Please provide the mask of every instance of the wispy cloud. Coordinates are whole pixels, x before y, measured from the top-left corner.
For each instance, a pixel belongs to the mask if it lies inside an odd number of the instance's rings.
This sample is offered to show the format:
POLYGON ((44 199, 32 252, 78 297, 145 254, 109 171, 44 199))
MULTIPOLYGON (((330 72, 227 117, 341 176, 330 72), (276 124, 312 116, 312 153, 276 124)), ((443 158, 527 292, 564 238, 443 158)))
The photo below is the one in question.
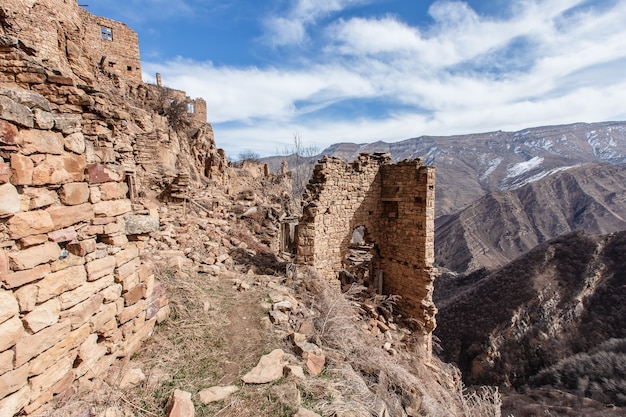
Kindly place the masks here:
POLYGON ((225 67, 182 59, 161 63, 143 63, 148 73, 161 72, 170 85, 206 99, 218 144, 232 154, 249 147, 262 154, 269 154, 289 143, 293 131, 298 130, 306 141, 323 147, 337 141, 398 140, 423 134, 452 134, 501 129, 518 129, 537 125, 626 118, 623 100, 626 95, 626 72, 622 70, 626 61, 626 0, 604 1, 602 9, 584 0, 512 0, 509 12, 489 16, 477 13, 464 2, 439 0, 429 8, 431 23, 420 26, 411 25, 396 16, 352 17, 339 11, 360 4, 361 0, 299 0, 289 10, 266 19, 267 36, 275 46, 300 44, 315 36, 316 48, 302 55, 295 48, 272 65, 264 67, 225 67), (343 119, 339 110, 355 102, 371 103, 359 118, 343 119))
POLYGON ((264 39, 272 46, 300 45, 308 39, 307 28, 315 26, 318 20, 355 5, 371 2, 367 0, 297 0, 290 9, 280 14, 276 14, 266 17, 263 21, 266 32, 264 39))

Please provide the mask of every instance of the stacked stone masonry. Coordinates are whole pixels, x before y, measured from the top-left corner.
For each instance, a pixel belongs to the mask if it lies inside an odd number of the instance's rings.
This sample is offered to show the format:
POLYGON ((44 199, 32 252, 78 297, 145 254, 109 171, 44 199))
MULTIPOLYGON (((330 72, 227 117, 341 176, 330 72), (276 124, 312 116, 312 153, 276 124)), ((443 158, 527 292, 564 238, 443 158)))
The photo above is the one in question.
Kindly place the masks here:
POLYGON ((131 356, 152 332, 156 323, 165 319, 169 311, 164 286, 156 281, 151 263, 145 259, 144 247, 150 233, 158 228, 158 215, 130 200, 129 175, 142 167, 135 163, 135 138, 148 133, 154 124, 147 112, 138 110, 132 117, 95 88, 76 84, 74 77, 50 68, 33 58, 34 52, 17 38, 0 34, 0 386, 0 415, 40 415, 57 399, 79 392, 91 390, 96 379, 104 374, 114 361, 131 356), (147 130, 137 127, 142 120, 147 130))
POLYGON ((37 51, 37 57, 45 64, 51 68, 57 69, 69 75, 76 80, 90 83, 96 78, 95 71, 104 70, 136 82, 142 82, 137 33, 122 23, 92 15, 79 6, 76 0, 3 0, 0 6, 0 32, 19 38, 27 47, 37 51))
POLYGON ((343 262, 349 250, 354 230, 363 226, 367 242, 373 242, 376 254, 371 267, 383 275, 383 293, 402 296, 399 306, 404 313, 417 320, 420 325, 425 351, 431 353, 431 334, 435 327, 436 309, 432 300, 433 282, 437 272, 433 267, 434 257, 434 167, 423 166, 420 159, 391 164, 389 154, 362 154, 357 161, 348 164, 336 158, 324 157, 315 168, 304 198, 303 215, 299 222, 297 234, 297 261, 302 264, 311 265, 331 280, 336 280, 343 267, 343 262))

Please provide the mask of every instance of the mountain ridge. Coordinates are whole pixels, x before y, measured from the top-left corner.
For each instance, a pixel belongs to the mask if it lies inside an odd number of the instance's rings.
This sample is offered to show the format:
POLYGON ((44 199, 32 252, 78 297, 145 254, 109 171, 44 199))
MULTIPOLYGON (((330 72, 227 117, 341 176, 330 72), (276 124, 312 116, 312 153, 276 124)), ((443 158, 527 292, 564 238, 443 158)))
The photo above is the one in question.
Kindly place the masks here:
POLYGON ((437 188, 436 216, 451 214, 466 207, 489 192, 516 189, 562 170, 590 162, 605 162, 613 164, 626 163, 626 121, 608 121, 593 123, 578 123, 528 128, 513 132, 498 131, 448 136, 423 136, 390 143, 380 141, 362 144, 343 142, 331 145, 318 155, 308 157, 278 156, 261 159, 273 170, 279 170, 281 161, 286 160, 292 169, 302 166, 312 167, 321 155, 333 156, 352 161, 361 153, 389 152, 395 162, 406 159, 423 158, 425 164, 437 166, 437 188))

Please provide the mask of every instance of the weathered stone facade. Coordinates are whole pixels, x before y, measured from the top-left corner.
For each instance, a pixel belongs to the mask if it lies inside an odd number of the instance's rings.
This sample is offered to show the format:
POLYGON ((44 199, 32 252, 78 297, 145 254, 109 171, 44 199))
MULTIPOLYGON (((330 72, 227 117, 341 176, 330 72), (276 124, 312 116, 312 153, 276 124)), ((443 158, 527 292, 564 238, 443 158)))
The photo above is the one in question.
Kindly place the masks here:
POLYGON ((143 167, 136 162, 137 137, 152 133, 156 121, 165 124, 164 118, 139 109, 131 115, 129 107, 114 102, 115 95, 107 95, 94 87, 80 86, 70 77, 41 63, 34 51, 17 38, 0 34, 0 405, 0 415, 9 416, 19 413, 39 415, 56 398, 91 389, 94 382, 106 372, 114 361, 130 356, 151 333, 156 322, 166 319, 169 310, 164 286, 156 282, 152 264, 144 256, 147 235, 158 228, 158 213, 130 199, 135 176, 143 167))
POLYGON ((4 0, 0 6, 0 32, 19 38, 25 47, 37 51, 37 56, 46 66, 59 70, 76 79, 91 84, 97 76, 96 71, 105 71, 136 82, 142 82, 137 34, 125 24, 108 19, 92 15, 79 6, 76 0, 4 0))
POLYGON ((348 164, 336 158, 324 157, 315 168, 304 199, 303 215, 299 222, 297 236, 297 261, 302 264, 311 265, 330 279, 337 279, 340 273, 344 271, 355 231, 359 229, 367 249, 371 247, 372 257, 369 274, 378 278, 382 272, 382 293, 400 295, 399 309, 419 322, 425 349, 430 353, 431 345, 431 333, 435 326, 436 309, 432 301, 433 281, 437 271, 433 268, 434 256, 434 190, 435 167, 423 166, 420 159, 392 164, 389 154, 362 154, 357 161, 348 164))

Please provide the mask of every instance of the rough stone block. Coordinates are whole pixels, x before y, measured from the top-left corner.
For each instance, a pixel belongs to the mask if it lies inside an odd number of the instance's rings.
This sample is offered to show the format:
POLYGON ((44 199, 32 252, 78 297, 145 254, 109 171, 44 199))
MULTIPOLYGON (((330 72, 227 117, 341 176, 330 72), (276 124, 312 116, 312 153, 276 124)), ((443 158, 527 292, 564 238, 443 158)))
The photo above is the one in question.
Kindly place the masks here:
POLYGON ((9 371, 13 370, 13 366, 14 352, 11 350, 7 350, 7 351, 0 353, 0 375, 4 374, 9 371))
POLYGON ((111 274, 110 276, 106 276, 96 281, 86 283, 71 291, 61 294, 60 299, 62 309, 67 309, 88 298, 106 288, 114 284, 113 276, 111 274))
POLYGON ((44 264, 36 267, 32 269, 8 274, 6 278, 2 280, 4 284, 7 288, 12 288, 21 287, 21 286, 40 279, 48 275, 51 271, 49 264, 44 264))
POLYGON ((66 205, 75 205, 82 204, 87 202, 89 198, 89 189, 88 184, 83 182, 73 183, 64 184, 61 188, 58 194, 61 202, 66 205))
POLYGON ((27 236, 39 234, 44 234, 54 230, 55 226, 49 213, 43 210, 32 211, 17 213, 10 218, 7 223, 9 234, 12 239, 19 239, 27 236))
POLYGON ((22 319, 25 327, 32 333, 36 333, 45 328, 55 324, 58 322, 60 315, 60 309, 61 305, 58 298, 54 298, 36 307, 22 319))
POLYGON ((11 176, 11 169, 9 165, 0 158, 0 184, 8 183, 11 176))
POLYGON ((78 357, 82 363, 77 370, 77 374, 83 374, 87 372, 81 372, 80 367, 90 368, 106 355, 108 349, 103 345, 98 343, 98 334, 92 334, 86 339, 80 347, 78 351, 78 357))
POLYGON ((14 317, 0 324, 0 333, 3 337, 0 337, 0 351, 4 351, 13 346, 21 339, 24 333, 24 329, 21 321, 18 316, 14 316, 14 317))
POLYGON ((20 154, 13 153, 11 156, 11 171, 12 173, 11 182, 16 185, 31 185, 33 180, 34 164, 32 160, 28 157, 20 154))
POLYGON ((160 223, 158 217, 156 217, 145 215, 132 215, 128 216, 125 216, 124 219, 126 227, 126 234, 141 234, 154 232, 159 230, 160 223))
POLYGON ((85 143, 84 135, 80 132, 76 132, 69 135, 63 138, 64 147, 67 151, 75 153, 80 155, 84 154, 86 148, 85 143))
POLYGON ((88 281, 93 281, 107 275, 113 274, 115 269, 116 263, 116 258, 113 256, 108 256, 103 258, 97 259, 86 263, 86 268, 88 276, 88 281))
POLYGON ((134 304, 142 298, 144 293, 144 288, 143 284, 140 284, 122 295, 125 301, 125 306, 129 306, 134 304))
POLYGON ((138 274, 133 272, 122 280, 121 280, 123 291, 123 292, 127 292, 131 290, 133 288, 140 284, 140 280, 138 274))
POLYGON ((67 154, 60 155, 53 155, 47 154, 44 160, 35 166, 33 171, 32 182, 35 185, 64 184, 70 182, 81 182, 84 178, 84 171, 86 163, 83 155, 67 154))
POLYGON ((72 206, 53 206, 45 210, 49 213, 55 228, 65 228, 81 222, 91 220, 94 216, 93 206, 89 203, 72 206))
POLYGON ((83 343, 90 334, 91 330, 89 325, 87 324, 69 333, 63 340, 56 344, 51 348, 42 353, 30 361, 30 371, 29 375, 31 376, 40 374, 54 364, 59 358, 67 356, 69 352, 75 349, 83 343))
POLYGON ((83 266, 76 266, 50 274, 40 281, 34 284, 38 288, 37 298, 37 302, 40 303, 44 302, 51 298, 72 290, 80 286, 86 282, 87 275, 83 266))
POLYGON ((65 377, 68 372, 72 369, 72 365, 75 359, 74 355, 70 355, 70 356, 58 359, 54 364, 39 375, 30 379, 29 384, 31 388, 31 401, 38 399, 46 391, 53 387, 56 383, 65 377))
POLYGON ((101 293, 104 297, 104 301, 108 303, 118 300, 120 297, 123 289, 121 284, 117 284, 110 286, 102 291, 101 292, 101 293))
POLYGON ((62 114, 54 114, 55 125, 53 129, 58 130, 67 135, 81 131, 82 125, 82 118, 80 114, 62 114))
POLYGON ((0 282, 4 284, 5 283, 7 282, 9 274, 9 260, 8 255, 6 251, 2 249, 0 249, 0 282))
POLYGON ((51 269, 51 272, 56 272, 72 267, 83 265, 85 264, 85 258, 74 255, 70 253, 65 257, 55 261, 50 265, 51 269))
POLYGON ((71 329, 71 324, 69 320, 64 320, 35 334, 22 337, 15 345, 15 367, 21 366, 36 356, 52 347, 68 335, 71 329))
POLYGON ((122 182, 108 182, 104 183, 100 186, 101 200, 105 201, 110 200, 114 200, 126 198, 128 191, 128 187, 126 183, 122 182))
POLYGON ((16 299, 11 292, 0 289, 0 324, 15 316, 19 314, 19 307, 16 299))
POLYGON ((116 267, 119 267, 139 256, 139 250, 137 246, 131 243, 126 249, 122 250, 115 255, 116 263, 116 267))
POLYGON ((19 390, 23 387, 28 383, 28 366, 26 365, 13 370, 0 376, 0 399, 19 390))
POLYGON ((20 144, 19 138, 19 134, 18 130, 14 125, 3 120, 0 120, 0 145, 16 146, 20 144))
POLYGON ((126 244, 128 243, 128 238, 123 234, 119 234, 111 236, 109 235, 104 235, 100 236, 100 240, 108 245, 118 247, 122 247, 126 244))
POLYGON ((131 306, 124 308, 120 314, 118 314, 118 321, 120 325, 121 325, 137 317, 145 308, 145 300, 140 300, 140 301, 131 306))
POLYGON ((86 255, 95 251, 96 249, 96 239, 90 239, 88 240, 84 240, 79 242, 73 243, 68 244, 67 249, 69 252, 77 256, 82 257, 86 255))
POLYGON ((97 203, 93 205, 96 216, 105 217, 114 217, 122 215, 132 211, 132 206, 130 200, 112 200, 110 201, 104 201, 97 203))
POLYGON ((14 293, 17 299, 21 313, 26 313, 33 310, 36 306, 37 288, 34 284, 32 284, 19 287, 14 293))
POLYGON ((61 250, 58 244, 51 242, 49 242, 42 245, 32 247, 19 252, 9 253, 9 263, 11 268, 15 271, 20 271, 34 268, 39 265, 47 263, 56 259, 60 256, 61 250))
POLYGON ((9 183, 4 184, 0 185, 0 217, 5 217, 19 212, 21 199, 19 194, 17 190, 13 185, 9 183))
POLYGON ((113 222, 111 223, 105 224, 103 230, 103 234, 112 235, 120 234, 122 231, 122 227, 119 222, 113 222))
POLYGON ((28 107, 18 103, 5 96, 0 95, 0 118, 18 124, 18 125, 30 128, 34 127, 34 120, 32 112, 28 107))
POLYGON ((63 151, 62 133, 45 130, 25 129, 20 132, 21 152, 25 155, 30 155, 35 153, 61 155, 63 151))
POLYGON ((126 278, 133 273, 137 271, 142 261, 138 258, 132 260, 121 266, 115 270, 115 276, 116 282, 121 282, 126 278))
POLYGON ((55 242, 68 242, 73 240, 77 238, 77 234, 75 229, 72 227, 67 228, 58 230, 48 233, 48 237, 50 241, 55 242))
POLYGON ((17 241, 19 250, 21 250, 45 243, 48 241, 48 236, 44 234, 40 234, 34 235, 22 238, 17 241))
POLYGON ((30 197, 30 210, 34 210, 37 209, 54 204, 57 200, 57 195, 55 191, 44 188, 28 188, 24 190, 23 194, 30 197))
POLYGON ((49 130, 53 128, 54 124, 54 119, 53 115, 49 111, 45 111, 40 109, 34 109, 33 111, 34 119, 34 123, 35 127, 41 129, 45 130, 49 130))
POLYGON ((89 184, 97 184, 109 182, 121 182, 125 177, 125 173, 121 167, 113 165, 107 165, 98 163, 87 165, 89 184))
MULTIPOLYGON (((42 95, 36 91, 23 89, 19 88, 0 88, 0 94, 8 97, 15 101, 32 109, 39 109, 47 111, 50 111, 50 104, 46 98, 42 95)), ((45 81, 45 75, 44 78, 45 81)))
POLYGON ((16 75, 16 82, 20 83, 37 84, 41 84, 45 82, 46 78, 45 74, 40 73, 36 72, 22 72, 17 74, 16 75))
POLYGON ((127 357, 131 356, 138 351, 141 346, 142 342, 152 335, 153 330, 156 323, 156 318, 146 321, 143 325, 132 337, 127 340, 125 345, 120 355, 127 357))
MULTIPOLYGON (((117 309, 114 303, 109 303, 107 304, 101 304, 97 313, 90 318, 90 323, 93 327, 94 331, 101 334, 106 324, 114 320, 117 313, 117 309)), ((118 326, 115 324, 116 328, 118 326)), ((104 295, 103 298, 104 301, 104 295)))
POLYGON ((0 415, 5 416, 14 416, 28 404, 30 400, 30 387, 27 385, 15 393, 0 400, 0 415))
POLYGON ((74 329, 78 328, 88 321, 100 308, 104 299, 104 296, 100 294, 95 294, 66 311, 64 311, 62 315, 63 319, 69 319, 72 323, 72 328, 74 329))

